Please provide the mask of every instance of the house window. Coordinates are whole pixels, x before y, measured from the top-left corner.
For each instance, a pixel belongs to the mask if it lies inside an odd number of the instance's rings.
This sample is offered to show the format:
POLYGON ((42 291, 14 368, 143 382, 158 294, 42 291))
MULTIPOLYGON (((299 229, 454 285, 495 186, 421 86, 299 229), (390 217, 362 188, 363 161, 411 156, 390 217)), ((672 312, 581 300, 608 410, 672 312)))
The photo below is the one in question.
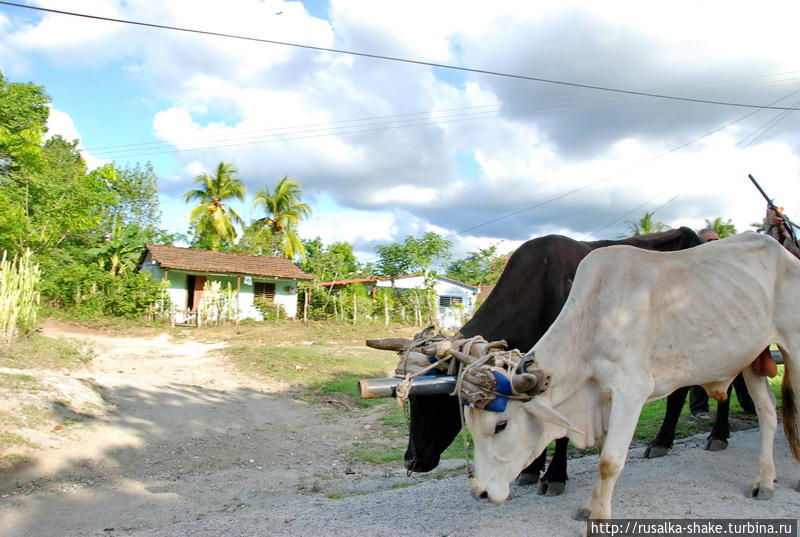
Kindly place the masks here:
POLYGON ((276 284, 275 283, 263 282, 254 282, 254 298, 262 298, 270 302, 274 301, 276 284))
POLYGON ((463 305, 462 297, 452 296, 439 296, 439 307, 459 307, 463 305))

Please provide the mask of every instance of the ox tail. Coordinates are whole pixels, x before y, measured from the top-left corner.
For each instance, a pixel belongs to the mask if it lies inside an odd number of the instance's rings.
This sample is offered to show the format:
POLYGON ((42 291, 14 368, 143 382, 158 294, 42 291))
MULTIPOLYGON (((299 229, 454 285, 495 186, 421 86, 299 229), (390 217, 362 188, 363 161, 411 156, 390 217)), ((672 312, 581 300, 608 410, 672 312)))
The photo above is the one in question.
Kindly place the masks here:
POLYGON ((798 405, 800 402, 797 398, 795 391, 792 385, 791 373, 790 372, 792 364, 787 360, 784 366, 784 371, 782 387, 782 411, 784 432, 793 455, 800 462, 800 422, 798 422, 798 405))

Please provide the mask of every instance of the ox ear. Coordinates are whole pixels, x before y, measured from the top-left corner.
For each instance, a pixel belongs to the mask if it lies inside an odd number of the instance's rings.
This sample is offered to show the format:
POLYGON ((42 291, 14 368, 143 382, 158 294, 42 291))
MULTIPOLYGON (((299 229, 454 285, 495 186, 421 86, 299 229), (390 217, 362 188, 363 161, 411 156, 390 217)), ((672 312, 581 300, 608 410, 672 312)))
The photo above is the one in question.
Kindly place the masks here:
POLYGON ((431 325, 426 328, 422 331, 414 336, 415 341, 416 340, 425 339, 434 335, 435 331, 435 326, 431 325))
POLYGON ((528 413, 544 421, 558 425, 580 434, 584 434, 584 432, 580 430, 565 417, 552 408, 542 403, 535 398, 523 404, 523 407, 528 413))

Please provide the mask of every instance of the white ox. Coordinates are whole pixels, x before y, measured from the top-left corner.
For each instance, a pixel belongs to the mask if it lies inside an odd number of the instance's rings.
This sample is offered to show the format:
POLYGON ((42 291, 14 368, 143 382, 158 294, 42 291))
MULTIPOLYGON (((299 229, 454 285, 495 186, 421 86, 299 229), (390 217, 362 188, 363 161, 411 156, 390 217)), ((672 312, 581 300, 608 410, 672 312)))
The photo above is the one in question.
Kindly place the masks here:
POLYGON ((687 385, 702 385, 713 398, 725 398, 728 385, 741 370, 755 402, 761 433, 761 450, 758 472, 749 492, 760 500, 772 496, 775 474, 772 451, 776 422, 775 402, 765 380, 754 373, 749 365, 769 343, 777 343, 784 356, 784 427, 794 456, 800 461, 798 403, 793 395, 800 390, 800 361, 794 361, 794 350, 800 351, 800 263, 772 238, 749 232, 687 250, 665 253, 619 245, 595 250, 580 263, 568 300, 556 321, 530 352, 535 355, 537 372, 551 375, 550 388, 526 401, 509 400, 504 412, 465 408, 466 420, 475 442, 475 477, 470 480, 474 497, 500 503, 508 498, 511 481, 552 441, 566 435, 578 448, 601 443, 599 479, 577 518, 610 518, 612 490, 626 459, 627 452, 643 405, 687 385))

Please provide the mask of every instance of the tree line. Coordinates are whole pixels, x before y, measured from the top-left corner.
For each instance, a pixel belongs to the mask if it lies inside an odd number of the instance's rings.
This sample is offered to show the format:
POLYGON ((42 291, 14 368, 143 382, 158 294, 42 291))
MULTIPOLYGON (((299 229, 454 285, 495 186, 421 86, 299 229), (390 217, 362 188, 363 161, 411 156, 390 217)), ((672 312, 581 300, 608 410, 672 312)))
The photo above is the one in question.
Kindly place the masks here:
MULTIPOLYGON (((233 201, 246 202, 246 187, 234 163, 220 162, 212 172, 196 176, 193 187, 183 195, 191 221, 186 236, 160 229, 161 212, 158 197, 158 179, 150 163, 121 166, 112 162, 89 171, 76 141, 47 135, 50 98, 41 85, 9 82, 0 71, 0 201, 0 251, 8 261, 26 259, 20 266, 35 268, 43 308, 80 317, 105 316, 138 317, 167 300, 164 284, 134 270, 146 243, 167 244, 184 243, 194 248, 290 258, 317 282, 380 277, 394 278, 409 273, 422 273, 430 286, 438 274, 475 286, 496 283, 511 253, 500 253, 498 245, 473 250, 460 259, 452 259, 452 242, 433 232, 375 247, 376 262, 358 262, 352 244, 344 241, 324 244, 320 238, 301 238, 297 230, 300 222, 311 215, 311 207, 303 202, 301 183, 287 176, 255 192, 251 202, 260 215, 246 223, 231 205, 233 201)), ((360 285, 337 291, 312 285, 303 289, 313 317, 342 319, 385 315, 391 309, 396 320, 418 318, 423 308, 429 317, 435 308, 429 294, 417 296, 390 291, 368 296, 360 285)), ((648 212, 638 222, 629 222, 629 235, 649 233, 666 228, 648 212)), ((706 222, 723 237, 736 232, 731 223, 718 218, 706 222)))

